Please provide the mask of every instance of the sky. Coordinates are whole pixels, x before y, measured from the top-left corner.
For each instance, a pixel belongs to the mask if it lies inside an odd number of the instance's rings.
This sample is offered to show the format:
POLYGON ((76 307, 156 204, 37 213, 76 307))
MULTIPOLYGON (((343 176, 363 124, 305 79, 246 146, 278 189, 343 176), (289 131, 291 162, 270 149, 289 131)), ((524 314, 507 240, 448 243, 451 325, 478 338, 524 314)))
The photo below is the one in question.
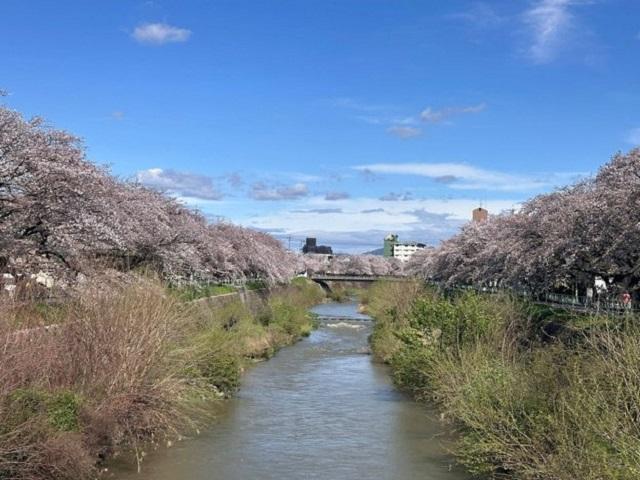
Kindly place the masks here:
POLYGON ((139 0, 4 0, 0 20, 0 88, 9 93, 2 103, 29 116, 40 115, 55 127, 71 131, 83 139, 90 161, 109 166, 114 174, 161 190, 200 210, 212 221, 230 221, 272 233, 296 250, 307 235, 342 252, 362 252, 381 247, 384 235, 397 232, 401 239, 435 244, 455 233, 479 204, 494 213, 517 208, 524 200, 593 174, 615 154, 640 145, 640 0, 505 0, 501 1, 369 0, 139 0))

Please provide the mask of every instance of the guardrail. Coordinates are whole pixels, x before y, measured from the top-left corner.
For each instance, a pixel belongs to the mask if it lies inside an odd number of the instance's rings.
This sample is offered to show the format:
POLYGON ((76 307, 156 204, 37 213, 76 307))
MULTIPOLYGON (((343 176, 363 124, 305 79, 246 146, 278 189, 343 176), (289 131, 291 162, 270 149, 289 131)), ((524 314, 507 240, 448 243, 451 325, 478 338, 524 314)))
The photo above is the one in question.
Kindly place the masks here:
POLYGON ((639 311, 638 307, 634 307, 631 302, 626 303, 620 300, 614 299, 607 297, 579 297, 568 295, 553 293, 548 293, 541 296, 534 297, 534 301, 547 304, 551 306, 555 306, 568 307, 572 309, 595 313, 602 312, 623 314, 626 313, 639 311))
POLYGON ((601 313, 624 314, 640 312, 640 307, 635 305, 631 302, 626 303, 618 298, 613 298, 609 295, 600 295, 596 294, 592 297, 555 293, 550 292, 544 293, 534 293, 523 290, 505 288, 470 286, 444 287, 436 282, 426 282, 440 289, 447 290, 471 290, 482 293, 507 293, 525 299, 534 303, 588 313, 601 313))

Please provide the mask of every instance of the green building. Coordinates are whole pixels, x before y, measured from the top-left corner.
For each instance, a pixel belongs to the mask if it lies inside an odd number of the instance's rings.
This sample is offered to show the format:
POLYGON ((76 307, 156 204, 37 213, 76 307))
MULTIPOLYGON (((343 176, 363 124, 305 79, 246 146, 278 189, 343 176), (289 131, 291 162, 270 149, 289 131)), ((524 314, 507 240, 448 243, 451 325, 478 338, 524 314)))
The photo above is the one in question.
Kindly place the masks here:
POLYGON ((394 257, 394 247, 398 240, 398 235, 394 234, 389 234, 391 235, 386 236, 384 240, 383 257, 394 257))

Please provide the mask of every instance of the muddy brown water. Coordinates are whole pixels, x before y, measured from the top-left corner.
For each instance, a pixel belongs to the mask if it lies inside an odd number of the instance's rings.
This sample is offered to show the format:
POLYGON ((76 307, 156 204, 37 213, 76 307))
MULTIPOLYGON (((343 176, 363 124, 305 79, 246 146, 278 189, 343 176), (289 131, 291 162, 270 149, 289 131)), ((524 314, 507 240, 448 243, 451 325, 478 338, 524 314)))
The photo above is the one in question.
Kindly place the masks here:
POLYGON ((352 480, 370 479, 399 480, 409 479, 458 480, 470 478, 455 466, 445 447, 449 440, 435 413, 416 403, 393 387, 386 367, 373 362, 368 352, 367 338, 373 326, 368 316, 359 314, 355 303, 317 305, 313 310, 321 317, 320 326, 309 338, 282 350, 272 360, 253 366, 243 378, 242 387, 237 396, 224 403, 214 424, 199 436, 179 443, 170 449, 161 449, 147 456, 141 473, 137 475, 135 465, 122 463, 112 468, 112 477, 121 480, 248 480, 257 479, 278 480, 301 479, 352 480))

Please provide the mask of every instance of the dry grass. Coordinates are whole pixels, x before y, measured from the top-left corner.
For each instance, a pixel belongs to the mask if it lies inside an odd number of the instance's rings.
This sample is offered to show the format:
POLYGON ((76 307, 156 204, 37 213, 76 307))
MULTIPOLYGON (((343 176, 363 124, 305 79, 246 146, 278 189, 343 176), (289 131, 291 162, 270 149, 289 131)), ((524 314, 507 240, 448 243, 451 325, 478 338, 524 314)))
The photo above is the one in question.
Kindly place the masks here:
POLYGON ((180 335, 185 319, 178 304, 156 284, 145 282, 123 289, 96 289, 80 301, 67 305, 65 322, 52 329, 35 328, 27 331, 16 329, 16 316, 24 313, 18 309, 8 309, 2 321, 0 336, 0 422, 3 427, 0 438, 0 478, 88 478, 92 473, 95 459, 107 456, 117 449, 130 448, 138 450, 143 443, 156 442, 189 426, 192 418, 186 399, 194 395, 194 388, 178 375, 183 366, 171 356, 171 351, 181 340, 180 335), (79 398, 77 412, 74 403, 65 410, 52 410, 51 405, 60 392, 71 392, 69 398, 79 398), (75 415, 76 431, 67 432, 60 428, 59 415, 71 415, 75 415), (17 403, 11 400, 19 393, 22 400, 17 403))
POLYGON ((190 432, 209 417, 211 401, 236 390, 246 361, 270 356, 281 346, 292 342, 311 329, 313 320, 305 310, 323 296, 319 287, 302 281, 259 302, 251 310, 239 301, 227 298, 224 302, 185 303, 156 281, 140 279, 123 284, 116 280, 85 286, 78 300, 68 302, 56 312, 56 326, 46 329, 53 307, 33 305, 24 296, 2 305, 0 324, 0 480, 94 479, 97 464, 119 452, 133 452, 140 466, 145 449, 154 448, 174 437, 190 432))

